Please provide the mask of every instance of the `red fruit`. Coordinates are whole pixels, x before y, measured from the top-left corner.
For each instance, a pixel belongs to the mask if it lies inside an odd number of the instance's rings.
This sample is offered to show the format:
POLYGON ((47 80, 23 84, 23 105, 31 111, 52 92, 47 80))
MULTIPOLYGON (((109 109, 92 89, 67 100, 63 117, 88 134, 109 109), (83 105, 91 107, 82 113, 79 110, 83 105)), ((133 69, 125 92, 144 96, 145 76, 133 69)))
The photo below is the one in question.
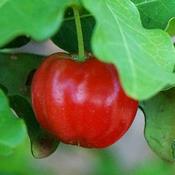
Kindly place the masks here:
POLYGON ((125 94, 120 84, 117 72, 113 65, 104 63, 92 57, 83 62, 79 62, 72 59, 69 55, 63 54, 54 54, 45 59, 35 74, 32 83, 32 102, 34 111, 37 119, 41 126, 54 135, 61 141, 68 144, 72 144, 90 148, 101 148, 109 146, 119 139, 129 128, 136 114, 138 102, 132 99, 125 94))

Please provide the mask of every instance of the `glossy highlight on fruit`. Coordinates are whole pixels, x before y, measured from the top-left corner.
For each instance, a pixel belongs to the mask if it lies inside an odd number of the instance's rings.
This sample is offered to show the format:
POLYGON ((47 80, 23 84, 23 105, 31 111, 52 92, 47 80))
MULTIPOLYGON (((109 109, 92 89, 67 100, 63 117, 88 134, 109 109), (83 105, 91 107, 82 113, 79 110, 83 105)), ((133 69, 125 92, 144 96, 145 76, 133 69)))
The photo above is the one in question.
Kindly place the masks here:
POLYGON ((91 56, 83 62, 76 61, 69 55, 61 53, 56 53, 45 59, 34 75, 32 82, 32 105, 37 119, 41 126, 54 135, 61 141, 67 144, 71 144, 89 148, 104 148, 116 142, 129 128, 136 114, 138 103, 137 101, 132 99, 125 94, 120 84, 118 75, 115 67, 111 64, 104 63, 91 56))

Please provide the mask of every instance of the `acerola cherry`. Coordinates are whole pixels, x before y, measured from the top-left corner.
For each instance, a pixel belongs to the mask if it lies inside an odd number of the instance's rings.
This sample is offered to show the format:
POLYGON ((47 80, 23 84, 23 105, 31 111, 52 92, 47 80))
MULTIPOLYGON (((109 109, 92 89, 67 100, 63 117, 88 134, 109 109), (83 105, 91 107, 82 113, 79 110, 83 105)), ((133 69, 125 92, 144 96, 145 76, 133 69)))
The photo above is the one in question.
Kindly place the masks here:
POLYGON ((54 135, 61 141, 68 144, 79 145, 83 147, 94 148, 103 148, 112 144, 120 138, 129 128, 136 114, 138 102, 127 96, 121 87, 116 69, 112 64, 107 64, 100 61, 93 57, 88 58, 85 62, 79 62, 72 59, 71 56, 64 54, 55 54, 46 58, 34 75, 32 83, 32 102, 34 111, 37 119, 41 126, 54 135))

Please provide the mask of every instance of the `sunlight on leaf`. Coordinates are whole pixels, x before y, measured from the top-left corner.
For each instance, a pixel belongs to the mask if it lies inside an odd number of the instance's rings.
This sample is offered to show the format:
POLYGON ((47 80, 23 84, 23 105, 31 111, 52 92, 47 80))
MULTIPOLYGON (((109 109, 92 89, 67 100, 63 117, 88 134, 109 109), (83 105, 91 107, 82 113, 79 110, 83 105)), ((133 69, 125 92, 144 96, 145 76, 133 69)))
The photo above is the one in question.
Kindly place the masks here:
POLYGON ((139 100, 146 99, 150 97, 162 89, 166 85, 175 82, 175 76, 171 73, 173 70, 175 62, 175 50, 172 42, 170 38, 167 33, 160 30, 147 30, 143 28, 140 20, 138 11, 134 4, 128 0, 102 0, 96 1, 90 0, 88 1, 84 0, 84 5, 94 16, 96 18, 97 24, 92 40, 92 47, 95 55, 101 60, 115 64, 119 72, 122 84, 127 94, 139 100))

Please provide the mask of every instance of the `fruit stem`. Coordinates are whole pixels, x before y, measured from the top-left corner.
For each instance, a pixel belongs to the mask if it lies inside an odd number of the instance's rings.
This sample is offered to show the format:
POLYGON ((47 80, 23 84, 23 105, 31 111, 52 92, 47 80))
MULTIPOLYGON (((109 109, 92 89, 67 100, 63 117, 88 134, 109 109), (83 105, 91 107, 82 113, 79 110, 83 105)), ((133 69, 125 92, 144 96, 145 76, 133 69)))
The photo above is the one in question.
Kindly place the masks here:
POLYGON ((77 6, 73 6, 72 9, 73 7, 73 11, 75 19, 75 23, 77 32, 78 48, 78 60, 80 61, 84 61, 85 57, 84 43, 83 36, 82 28, 81 23, 79 12, 79 10, 77 6))

